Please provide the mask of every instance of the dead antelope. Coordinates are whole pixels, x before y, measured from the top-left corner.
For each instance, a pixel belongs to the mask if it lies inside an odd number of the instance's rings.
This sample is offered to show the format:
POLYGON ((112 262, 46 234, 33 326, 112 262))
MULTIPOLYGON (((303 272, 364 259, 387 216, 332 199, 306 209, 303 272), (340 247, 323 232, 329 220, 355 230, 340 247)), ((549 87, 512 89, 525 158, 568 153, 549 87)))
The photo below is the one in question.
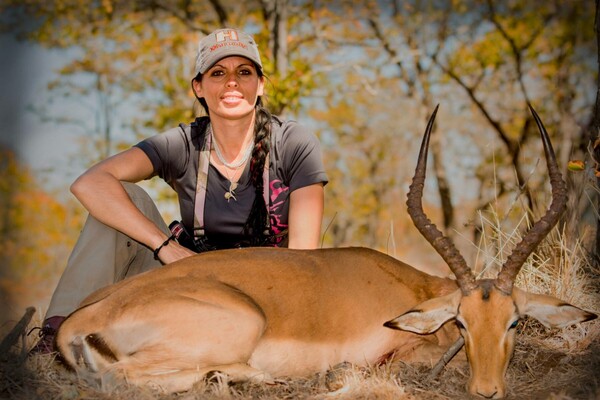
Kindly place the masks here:
POLYGON ((57 347, 66 364, 79 373, 101 378, 116 372, 135 385, 153 385, 167 392, 185 391, 210 371, 222 371, 235 380, 268 381, 275 377, 309 375, 345 361, 361 365, 373 365, 389 360, 434 362, 459 335, 464 336, 471 373, 468 389, 470 393, 488 398, 500 398, 506 394, 504 375, 513 351, 516 321, 523 315, 530 315, 545 325, 561 327, 593 319, 597 316, 549 296, 529 293, 514 287, 513 282, 525 260, 556 223, 566 203, 566 192, 547 133, 537 115, 532 109, 542 137, 552 186, 553 198, 550 208, 516 247, 495 280, 476 280, 457 249, 425 216, 421 204, 429 139, 435 117, 434 111, 427 126, 407 204, 409 212, 416 226, 448 264, 456 276, 457 281, 431 276, 385 254, 367 248, 341 248, 310 250, 251 248, 203 253, 117 283, 93 293, 64 322, 57 335, 57 347))

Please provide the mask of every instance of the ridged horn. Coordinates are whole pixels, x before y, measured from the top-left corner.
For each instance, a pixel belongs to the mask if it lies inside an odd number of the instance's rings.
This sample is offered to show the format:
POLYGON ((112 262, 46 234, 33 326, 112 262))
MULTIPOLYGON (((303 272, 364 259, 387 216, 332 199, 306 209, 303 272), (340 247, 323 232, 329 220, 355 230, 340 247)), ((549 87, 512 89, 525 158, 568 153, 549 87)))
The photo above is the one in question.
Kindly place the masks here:
POLYGON ((535 223, 522 239, 515 247, 507 259, 498 275, 495 285, 498 289, 507 294, 511 293, 515 279, 528 257, 548 234, 556 224, 566 207, 567 199, 567 188, 558 167, 555 154, 548 134, 541 120, 536 112, 530 104, 529 106, 530 110, 539 129, 543 144, 552 190, 552 202, 545 215, 535 223))
POLYGON ((460 289, 463 294, 467 294, 477 287, 476 281, 471 270, 467 265, 466 261, 449 238, 443 235, 431 221, 427 217, 423 210, 422 203, 423 192, 426 175, 426 169, 429 143, 432 129, 439 106, 437 105, 428 122, 422 142, 420 150, 414 177, 407 197, 408 212, 415 226, 425 238, 429 242, 445 261, 456 277, 457 282, 460 289))

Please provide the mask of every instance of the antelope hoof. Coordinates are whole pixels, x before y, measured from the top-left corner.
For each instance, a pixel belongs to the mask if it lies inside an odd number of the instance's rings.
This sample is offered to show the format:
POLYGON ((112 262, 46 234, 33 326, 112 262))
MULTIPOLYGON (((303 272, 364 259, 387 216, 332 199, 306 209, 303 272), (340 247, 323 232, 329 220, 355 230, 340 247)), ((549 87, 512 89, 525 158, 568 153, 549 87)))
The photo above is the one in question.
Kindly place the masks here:
POLYGON ((261 371, 249 377, 250 382, 258 384, 276 385, 276 382, 272 376, 266 372, 262 371, 261 371))

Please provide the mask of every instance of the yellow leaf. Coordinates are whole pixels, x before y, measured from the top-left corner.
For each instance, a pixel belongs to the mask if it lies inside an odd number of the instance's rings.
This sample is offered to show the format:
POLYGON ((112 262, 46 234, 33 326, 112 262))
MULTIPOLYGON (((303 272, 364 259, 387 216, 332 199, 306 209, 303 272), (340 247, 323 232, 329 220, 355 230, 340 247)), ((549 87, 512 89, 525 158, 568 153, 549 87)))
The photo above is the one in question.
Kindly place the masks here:
POLYGON ((585 165, 584 161, 578 160, 570 160, 568 163, 568 170, 573 171, 582 171, 585 169, 585 165))

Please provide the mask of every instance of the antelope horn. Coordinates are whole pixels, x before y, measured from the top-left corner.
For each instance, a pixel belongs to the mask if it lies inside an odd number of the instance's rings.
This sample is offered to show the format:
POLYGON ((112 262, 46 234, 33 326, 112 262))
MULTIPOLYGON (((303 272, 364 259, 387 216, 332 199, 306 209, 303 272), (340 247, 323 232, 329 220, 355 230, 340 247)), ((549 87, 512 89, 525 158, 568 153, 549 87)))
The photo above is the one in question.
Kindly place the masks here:
POLYGON ((408 212, 415 226, 425 238, 429 242, 445 261, 455 275, 461 292, 466 295, 477 286, 473 275, 465 260, 448 237, 444 236, 430 220, 428 219, 423 210, 422 203, 422 199, 426 170, 429 142, 432 129, 439 106, 437 105, 428 122, 421 146, 414 177, 407 197, 408 212))
POLYGON ((566 206, 567 200, 567 190, 566 185, 559 170, 554 151, 547 132, 540 118, 531 105, 529 107, 540 132, 543 144, 552 190, 552 201, 550 206, 545 215, 532 226, 525 236, 515 247, 507 259, 498 275, 495 285, 498 289, 507 294, 511 293, 515 279, 523 265, 529 256, 537 246, 548 234, 558 221, 566 206))

